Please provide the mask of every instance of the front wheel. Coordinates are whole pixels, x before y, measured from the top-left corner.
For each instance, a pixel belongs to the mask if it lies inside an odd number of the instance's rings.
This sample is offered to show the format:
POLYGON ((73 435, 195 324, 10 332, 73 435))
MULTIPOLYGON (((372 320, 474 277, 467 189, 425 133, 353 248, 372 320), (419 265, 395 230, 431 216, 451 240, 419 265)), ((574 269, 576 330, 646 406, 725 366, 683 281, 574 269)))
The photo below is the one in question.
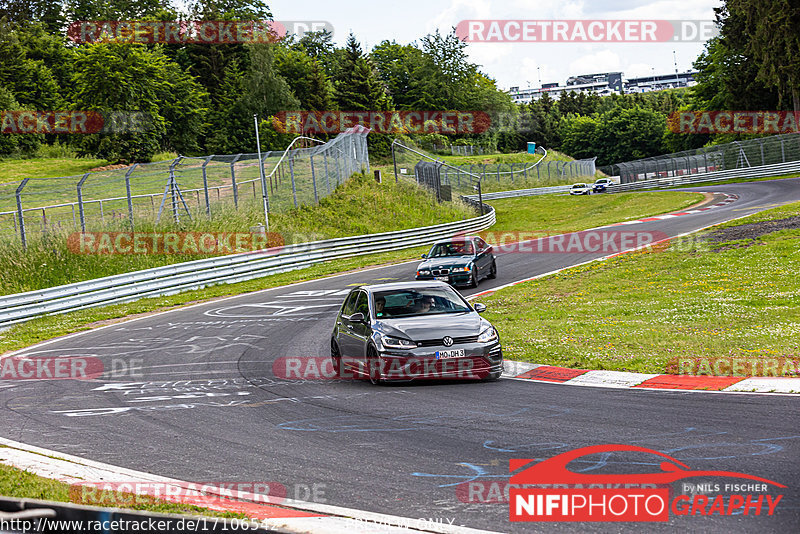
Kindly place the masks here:
POLYGON ((339 348, 335 340, 331 339, 331 357, 333 369, 336 376, 339 377, 341 369, 341 356, 339 348))
POLYGON ((477 272, 477 268, 474 268, 471 272, 468 287, 473 288, 477 287, 478 285, 477 272))
POLYGON ((372 346, 368 350, 367 357, 368 373, 370 384, 377 385, 382 384, 384 380, 382 371, 380 358, 376 350, 372 346))
POLYGON ((488 276, 489 279, 496 279, 497 275, 497 270, 496 263, 497 262, 493 261, 488 276))

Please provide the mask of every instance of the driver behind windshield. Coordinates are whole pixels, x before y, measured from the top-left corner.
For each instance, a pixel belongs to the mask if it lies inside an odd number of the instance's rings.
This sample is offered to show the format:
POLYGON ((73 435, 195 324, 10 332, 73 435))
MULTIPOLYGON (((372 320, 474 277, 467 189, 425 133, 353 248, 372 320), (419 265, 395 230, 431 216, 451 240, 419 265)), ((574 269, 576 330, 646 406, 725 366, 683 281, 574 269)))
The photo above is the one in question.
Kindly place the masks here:
POLYGON ((449 244, 442 244, 437 246, 432 256, 435 257, 450 256, 473 255, 471 243, 451 243, 449 244))
POLYGON ((434 297, 429 295, 425 295, 417 301, 415 306, 414 313, 424 314, 430 312, 435 303, 434 297))

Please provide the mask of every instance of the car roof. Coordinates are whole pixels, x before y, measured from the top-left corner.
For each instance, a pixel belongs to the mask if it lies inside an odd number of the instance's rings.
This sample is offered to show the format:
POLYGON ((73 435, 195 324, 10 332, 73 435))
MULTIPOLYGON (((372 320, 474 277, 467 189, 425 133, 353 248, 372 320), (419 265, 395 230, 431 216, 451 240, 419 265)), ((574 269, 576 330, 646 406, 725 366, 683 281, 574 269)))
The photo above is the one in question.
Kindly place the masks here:
POLYGON ((430 281, 414 281, 394 282, 378 284, 371 284, 359 286, 353 289, 363 289, 369 292, 398 290, 407 289, 416 289, 436 287, 451 287, 448 283, 432 280, 430 281))

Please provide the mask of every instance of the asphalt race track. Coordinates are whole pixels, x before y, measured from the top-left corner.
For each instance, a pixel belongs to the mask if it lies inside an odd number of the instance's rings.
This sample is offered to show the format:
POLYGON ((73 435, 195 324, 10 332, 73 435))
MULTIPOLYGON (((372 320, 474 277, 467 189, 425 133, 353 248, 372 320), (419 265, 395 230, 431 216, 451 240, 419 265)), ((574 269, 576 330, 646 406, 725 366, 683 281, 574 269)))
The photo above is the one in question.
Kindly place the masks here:
MULTIPOLYGON (((287 486, 291 498, 310 499, 294 489, 315 486, 328 504, 415 518, 440 518, 470 527, 503 532, 640 530, 642 525, 509 523, 507 504, 466 503, 457 498, 456 484, 474 479, 505 482, 510 458, 547 458, 574 448, 605 443, 633 444, 660 450, 698 469, 738 471, 772 479, 788 486, 774 516, 672 517, 669 524, 648 524, 647 530, 664 530, 669 527, 720 532, 791 532, 800 530, 800 398, 794 396, 598 389, 506 379, 488 383, 452 382, 379 386, 352 380, 283 380, 273 374, 273 361, 285 356, 328 356, 333 316, 348 288, 359 283, 412 279, 415 263, 405 263, 213 302, 119 324, 36 347, 25 353, 34 356, 95 356, 119 373, 94 380, 0 381, 0 436, 10 439, 119 466, 192 481, 272 481, 287 486)), ((740 195, 736 202, 696 214, 637 224, 636 229, 677 235, 800 198, 800 179, 698 188, 740 195)), ((605 255, 601 253, 499 254, 497 280, 484 280, 472 293, 605 255)), ((584 472, 612 467, 618 472, 651 472, 658 464, 617 463, 613 457, 576 466, 584 472)))

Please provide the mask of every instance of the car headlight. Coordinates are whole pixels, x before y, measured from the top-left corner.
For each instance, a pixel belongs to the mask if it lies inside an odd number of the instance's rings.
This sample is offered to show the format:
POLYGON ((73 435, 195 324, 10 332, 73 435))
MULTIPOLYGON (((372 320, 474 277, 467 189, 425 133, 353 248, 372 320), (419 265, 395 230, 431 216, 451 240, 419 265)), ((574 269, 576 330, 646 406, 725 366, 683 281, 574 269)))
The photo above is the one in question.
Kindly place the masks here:
POLYGON ((453 267, 451 270, 451 272, 468 272, 470 269, 467 267, 453 267))
POLYGON ((417 344, 410 340, 383 335, 381 337, 381 342, 384 347, 394 349, 409 349, 416 348, 417 344))
POLYGON ((425 269, 417 271, 417 275, 428 275, 430 274, 430 270, 425 269))
POLYGON ((499 338, 496 329, 493 327, 489 327, 481 333, 478 337, 477 342, 482 343, 487 343, 495 341, 499 338))

